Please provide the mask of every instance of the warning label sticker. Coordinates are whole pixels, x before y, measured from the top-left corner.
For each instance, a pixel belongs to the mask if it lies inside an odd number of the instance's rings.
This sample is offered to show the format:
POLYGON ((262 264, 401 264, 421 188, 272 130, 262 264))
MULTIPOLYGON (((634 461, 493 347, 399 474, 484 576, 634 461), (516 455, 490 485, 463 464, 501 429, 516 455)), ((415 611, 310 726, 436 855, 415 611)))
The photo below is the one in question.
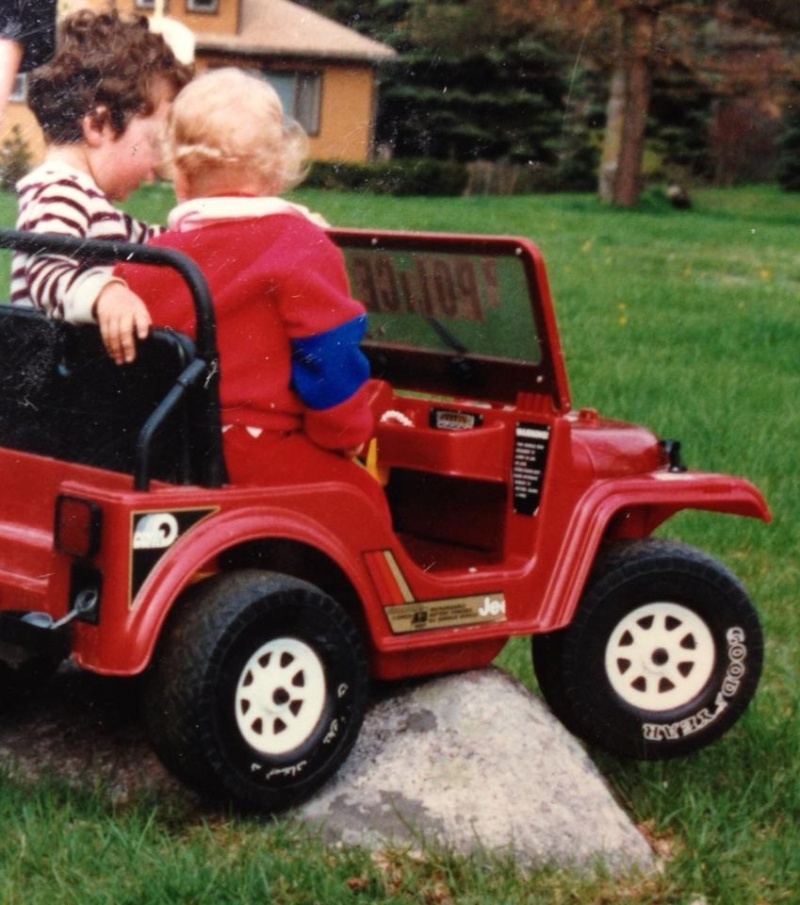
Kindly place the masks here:
POLYGON ((549 442, 550 426, 527 423, 521 423, 516 426, 513 466, 513 482, 514 512, 526 515, 533 515, 538 507, 543 482, 549 442))

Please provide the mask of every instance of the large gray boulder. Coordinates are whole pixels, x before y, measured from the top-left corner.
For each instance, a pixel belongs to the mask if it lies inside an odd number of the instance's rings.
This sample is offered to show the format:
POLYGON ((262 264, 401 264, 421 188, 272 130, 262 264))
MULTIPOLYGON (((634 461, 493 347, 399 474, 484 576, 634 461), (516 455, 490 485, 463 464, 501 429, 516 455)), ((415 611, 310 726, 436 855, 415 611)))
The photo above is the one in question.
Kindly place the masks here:
MULTIPOLYGON (((607 785, 579 743, 572 738, 538 698, 501 670, 489 669, 429 680, 414 686, 394 686, 370 708, 359 739, 348 761, 321 793, 294 812, 299 819, 319 827, 329 839, 376 849, 397 846, 420 848, 429 845, 459 853, 486 852, 514 856, 521 866, 556 865, 586 869, 601 861, 613 871, 649 870, 656 864, 647 843, 617 803, 607 785)), ((67 667, 46 692, 3 712, 0 718, 0 765, 21 779, 59 776, 71 783, 103 782, 119 804, 143 789, 194 807, 203 805, 161 766, 150 748, 138 723, 135 685, 98 678, 67 667)))
POLYGON ((529 867, 552 865, 588 870, 601 864, 616 872, 647 871, 656 866, 651 849, 620 806, 581 745, 566 732, 540 699, 499 669, 488 669, 431 680, 385 698, 370 709, 360 737, 347 763, 323 791, 296 812, 301 819, 320 826, 327 838, 374 849, 390 846, 434 846, 461 853, 484 852, 514 856, 519 863, 529 867))

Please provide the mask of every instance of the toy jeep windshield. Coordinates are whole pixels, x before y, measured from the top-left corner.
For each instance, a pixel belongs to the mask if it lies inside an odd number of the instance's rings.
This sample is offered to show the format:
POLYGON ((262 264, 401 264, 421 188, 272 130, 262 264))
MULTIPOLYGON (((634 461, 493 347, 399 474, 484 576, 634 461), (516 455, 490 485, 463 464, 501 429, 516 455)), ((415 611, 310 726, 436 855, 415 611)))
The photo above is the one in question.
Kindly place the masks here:
POLYGON ((0 305, 0 642, 5 682, 29 682, 67 657, 83 669, 119 677, 146 674, 144 714, 155 751, 177 775, 203 793, 271 811, 302 800, 334 773, 356 741, 373 679, 389 680, 487 666, 513 635, 531 635, 535 670, 543 695, 563 724, 589 743, 629 757, 660 758, 688 753, 716 739, 742 715, 758 684, 763 644, 757 616, 742 586, 727 569, 695 549, 651 536, 676 511, 694 508, 769 520, 760 492, 743 479, 685 469, 677 445, 641 427, 604 419, 592 410, 573 412, 544 266, 537 248, 522 238, 332 231, 345 257, 354 292, 369 310, 368 354, 376 431, 364 463, 382 487, 389 507, 379 512, 359 488, 310 471, 302 484, 228 485, 221 450, 217 359, 213 305, 196 265, 176 253, 4 232, 0 244, 36 253, 46 248, 105 261, 128 257, 178 269, 191 286, 199 318, 196 338, 155 330, 132 365, 116 367, 104 353, 96 329, 48 321, 35 312, 0 305))

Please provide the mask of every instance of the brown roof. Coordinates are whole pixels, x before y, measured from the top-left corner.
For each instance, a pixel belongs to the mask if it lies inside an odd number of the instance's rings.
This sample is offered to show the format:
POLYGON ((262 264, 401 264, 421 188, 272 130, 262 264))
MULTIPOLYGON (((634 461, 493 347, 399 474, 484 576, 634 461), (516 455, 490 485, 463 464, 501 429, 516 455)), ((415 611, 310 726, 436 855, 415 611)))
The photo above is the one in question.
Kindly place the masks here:
POLYGON ((197 50, 231 52, 250 55, 284 56, 367 61, 373 63, 393 57, 397 54, 391 47, 362 35, 355 31, 317 13, 286 0, 241 0, 241 19, 239 33, 235 35, 203 33, 197 35, 197 50))

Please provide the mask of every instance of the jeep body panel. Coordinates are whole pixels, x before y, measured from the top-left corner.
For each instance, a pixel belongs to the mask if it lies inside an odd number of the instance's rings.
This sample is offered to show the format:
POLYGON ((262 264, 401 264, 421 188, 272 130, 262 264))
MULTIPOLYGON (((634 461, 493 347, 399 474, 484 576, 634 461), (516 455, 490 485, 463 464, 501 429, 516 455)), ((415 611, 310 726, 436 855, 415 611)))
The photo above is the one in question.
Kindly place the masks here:
POLYGON ((393 387, 463 398, 515 404, 521 395, 532 393, 553 412, 567 413, 571 405, 567 376, 544 261, 536 244, 519 237, 339 229, 329 231, 343 252, 354 296, 363 302, 370 315, 370 328, 363 345, 372 365, 373 376, 389 381, 393 387), (514 330, 502 329, 501 314, 513 311, 514 330), (509 348, 509 336, 514 338, 514 348, 509 348))
MULTIPOLYGON (((522 238, 336 230, 355 292, 369 310, 370 328, 364 347, 372 366, 372 403, 377 426, 369 464, 385 487, 392 518, 377 511, 357 488, 315 477, 303 486, 233 487, 224 483, 220 449, 213 309, 203 315, 196 348, 181 345, 167 397, 178 396, 166 418, 148 420, 138 435, 132 475, 101 458, 75 461, 75 436, 49 447, 0 449, 0 611, 36 611, 62 621, 87 591, 97 596, 95 609, 71 621, 71 654, 80 666, 103 674, 132 675, 147 668, 169 616, 187 589, 211 574, 244 567, 278 571, 316 584, 344 605, 364 631, 372 676, 394 678, 487 665, 512 635, 547 633, 569 624, 599 549, 613 539, 646 537, 677 511, 692 508, 769 519, 768 509, 758 490, 741 478, 686 471, 652 430, 602 418, 591 410, 573 411, 544 263, 536 246, 522 238), (176 477, 160 478, 150 465, 159 431, 171 435, 189 463, 176 477)), ((88 386, 113 382, 120 372, 95 349, 90 356, 88 386)), ((73 403, 69 381, 62 391, 60 353, 65 326, 60 325, 48 385, 73 403)), ((26 413, 26 396, 17 390, 12 373, 7 395, 15 405, 6 427, 26 413)), ((181 259, 203 307, 212 308, 195 267, 181 259)), ((101 250, 108 259, 139 254, 132 246, 101 250)), ((174 266, 173 257, 146 252, 154 264, 174 266)), ((14 245, 16 234, 3 233, 0 244, 14 245)), ((44 240, 25 237, 26 248, 44 240)))
POLYGON ((318 552, 343 572, 362 604, 366 615, 379 613, 375 594, 367 579, 358 551, 373 542, 388 542, 386 525, 379 521, 367 501, 348 485, 286 487, 271 493, 262 489, 228 488, 212 491, 198 487, 179 488, 155 487, 147 495, 130 492, 100 497, 86 485, 69 481, 61 490, 73 498, 92 499, 102 511, 107 549, 98 554, 96 563, 105 578, 97 626, 80 623, 75 629, 75 658, 82 666, 102 673, 129 674, 140 672, 148 664, 162 626, 176 600, 190 584, 218 571, 220 557, 257 542, 283 541, 318 552), (344 543, 338 523, 320 511, 328 503, 350 527, 352 544, 344 543))
POLYGON ((616 753, 638 757, 676 756, 707 745, 735 723, 757 688, 764 643, 756 611, 735 575, 701 551, 650 535, 666 520, 685 508, 770 520, 765 499, 746 479, 686 469, 678 442, 587 409, 574 412, 544 265, 536 245, 519 238, 335 230, 354 292, 368 311, 368 330, 362 346, 372 369, 368 388, 376 429, 361 464, 374 477, 320 473, 320 455, 292 463, 304 479, 290 484, 269 473, 258 486, 232 486, 225 478, 214 307, 197 264, 172 251, 0 231, 0 247, 71 254, 105 262, 124 259, 177 268, 191 290, 198 328, 194 338, 156 328, 137 348, 136 363, 118 367, 107 357, 96 328, 51 321, 36 312, 0 306, 0 666, 16 679, 51 669, 64 658, 99 674, 129 676, 148 671, 143 711, 154 750, 178 777, 198 791, 269 810, 289 806, 324 783, 348 754, 366 712, 370 678, 397 679, 487 666, 513 635, 532 636, 535 672, 545 700, 573 733, 616 753))

